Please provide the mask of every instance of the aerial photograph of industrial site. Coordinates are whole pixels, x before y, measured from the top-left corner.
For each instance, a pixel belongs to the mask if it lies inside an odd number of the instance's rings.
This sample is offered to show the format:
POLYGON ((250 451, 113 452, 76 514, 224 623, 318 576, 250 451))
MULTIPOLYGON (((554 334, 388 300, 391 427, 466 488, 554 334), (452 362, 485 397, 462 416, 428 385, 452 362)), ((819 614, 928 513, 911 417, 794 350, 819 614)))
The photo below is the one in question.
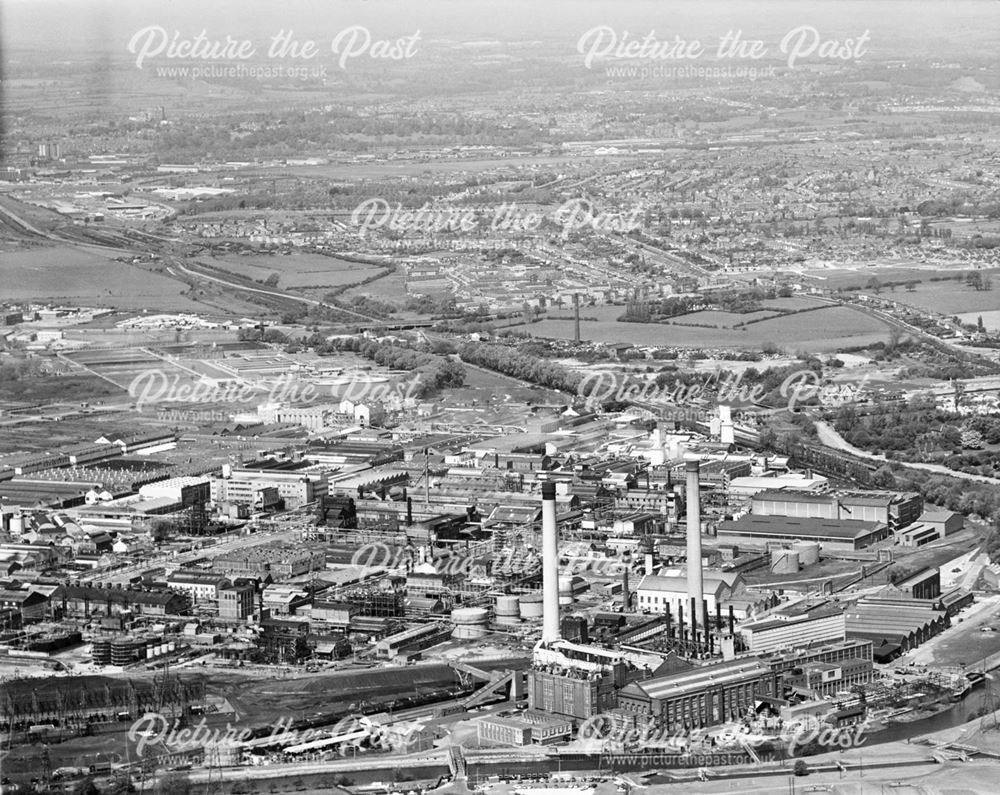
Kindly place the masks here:
POLYGON ((967 0, 0 0, 0 794, 23 795, 682 795, 690 793, 988 795, 1000 793, 1000 1, 967 0))

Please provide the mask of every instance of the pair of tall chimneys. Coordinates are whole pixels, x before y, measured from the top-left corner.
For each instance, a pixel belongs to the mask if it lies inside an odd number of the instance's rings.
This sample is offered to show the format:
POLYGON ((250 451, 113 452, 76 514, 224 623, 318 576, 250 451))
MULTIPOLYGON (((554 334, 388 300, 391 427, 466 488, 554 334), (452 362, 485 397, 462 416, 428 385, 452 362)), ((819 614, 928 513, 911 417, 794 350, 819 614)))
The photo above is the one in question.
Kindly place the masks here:
MULTIPOLYGON (((556 514, 556 488, 553 482, 543 482, 542 487, 542 529, 543 623, 542 642, 552 642, 560 639, 559 608, 559 568, 558 532, 556 514)), ((687 587, 689 599, 697 600, 695 604, 702 604, 704 597, 702 563, 700 493, 700 461, 689 459, 686 463, 687 511, 687 587)))

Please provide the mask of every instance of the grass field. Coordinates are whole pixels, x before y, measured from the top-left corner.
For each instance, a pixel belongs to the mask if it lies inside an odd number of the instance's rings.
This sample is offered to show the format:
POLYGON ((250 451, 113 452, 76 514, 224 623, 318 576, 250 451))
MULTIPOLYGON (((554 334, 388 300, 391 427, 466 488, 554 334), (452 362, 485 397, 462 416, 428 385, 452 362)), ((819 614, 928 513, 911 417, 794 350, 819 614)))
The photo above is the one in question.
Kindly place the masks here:
POLYGON ((774 317, 776 313, 772 311, 763 311, 743 313, 744 314, 722 311, 704 310, 673 319, 675 324, 706 324, 713 325, 723 328, 731 328, 738 324, 774 317))
POLYGON ((377 266, 356 263, 316 254, 229 256, 215 259, 208 262, 232 273, 256 280, 264 280, 276 272, 279 276, 278 287, 292 289, 318 286, 323 287, 334 287, 361 281, 383 269, 377 266))
POLYGON ((975 324, 981 316, 984 326, 987 330, 994 331, 1000 331, 1000 309, 994 309, 985 311, 961 313, 958 316, 962 322, 975 324))
MULTIPOLYGON (((759 348, 768 341, 788 351, 832 352, 841 348, 872 344, 888 338, 888 327, 882 322, 847 307, 829 307, 812 312, 776 317, 753 324, 743 329, 719 329, 651 323, 622 323, 608 318, 622 314, 622 307, 581 308, 581 315, 602 318, 595 321, 581 321, 581 335, 583 339, 604 342, 621 342, 668 347, 748 349, 759 348)), ((546 320, 518 328, 528 330, 533 336, 572 340, 573 320, 546 320)))
POLYGON ((882 290, 882 297, 915 307, 951 315, 954 314, 1000 310, 1000 271, 987 271, 995 285, 993 290, 976 290, 959 281, 930 282, 924 281, 912 292, 901 288, 894 291, 882 290))
POLYGON ((825 303, 809 296, 796 296, 787 298, 778 298, 770 300, 761 301, 760 304, 764 309, 774 309, 779 310, 792 311, 821 306, 825 303))
POLYGON ((67 245, 3 253, 3 276, 0 286, 0 299, 13 302, 32 301, 64 301, 68 303, 118 307, 137 310, 144 309, 194 312, 203 311, 205 307, 180 294, 187 287, 183 283, 127 264, 116 262, 98 254, 79 250, 67 245))

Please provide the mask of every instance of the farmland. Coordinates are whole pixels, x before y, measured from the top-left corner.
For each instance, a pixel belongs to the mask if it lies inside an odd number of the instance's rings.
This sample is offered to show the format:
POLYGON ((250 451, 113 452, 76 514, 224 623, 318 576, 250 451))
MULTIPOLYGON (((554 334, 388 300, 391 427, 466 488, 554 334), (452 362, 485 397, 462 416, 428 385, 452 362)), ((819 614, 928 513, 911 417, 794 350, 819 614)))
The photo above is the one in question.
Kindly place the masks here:
MULTIPOLYGON (((938 265, 923 265, 919 263, 890 260, 881 260, 850 267, 841 266, 829 267, 806 266, 800 271, 801 275, 822 289, 864 289, 870 279, 874 278, 883 284, 894 282, 921 281, 923 289, 935 289, 951 284, 957 285, 961 282, 941 281, 930 282, 932 278, 938 279, 963 275, 969 271, 969 267, 957 261, 953 267, 942 267, 938 265)), ((902 295, 904 290, 900 287, 897 292, 902 295)))
MULTIPOLYGON (((623 323, 612 319, 623 311, 618 307, 587 308, 581 310, 581 317, 602 316, 600 320, 581 321, 582 339, 604 342, 626 342, 639 345, 655 345, 667 347, 752 349, 761 347, 765 343, 772 343, 788 351, 831 352, 842 348, 873 344, 888 339, 888 326, 848 307, 830 307, 810 312, 776 317, 752 324, 740 329, 724 328, 708 328, 682 325, 688 316, 680 317, 675 324, 623 323)), ((544 320, 521 328, 538 337, 571 339, 573 334, 573 320, 544 320)), ((719 315, 723 313, 699 313, 719 315)))
POLYGON ((155 273, 109 259, 98 254, 69 247, 53 246, 5 253, 3 271, 4 279, 3 296, 6 301, 64 301, 75 305, 86 304, 133 309, 155 309, 167 311, 203 311, 205 307, 181 294, 188 287, 183 283, 155 273))
POLYGON ((739 324, 773 317, 778 313, 765 311, 742 313, 736 313, 721 311, 706 310, 692 313, 676 319, 674 323, 680 325, 710 325, 722 328, 731 328, 739 324))
POLYGON ((287 255, 235 255, 214 259, 211 264, 236 275, 262 282, 274 273, 278 275, 278 288, 294 289, 335 287, 359 282, 376 274, 385 269, 377 265, 352 262, 319 254, 291 254, 287 255))
POLYGON ((977 290, 962 281, 922 282, 912 292, 901 289, 891 292, 883 291, 883 294, 898 302, 919 308, 949 315, 959 313, 989 311, 1000 309, 1000 271, 985 271, 996 285, 993 290, 977 290))

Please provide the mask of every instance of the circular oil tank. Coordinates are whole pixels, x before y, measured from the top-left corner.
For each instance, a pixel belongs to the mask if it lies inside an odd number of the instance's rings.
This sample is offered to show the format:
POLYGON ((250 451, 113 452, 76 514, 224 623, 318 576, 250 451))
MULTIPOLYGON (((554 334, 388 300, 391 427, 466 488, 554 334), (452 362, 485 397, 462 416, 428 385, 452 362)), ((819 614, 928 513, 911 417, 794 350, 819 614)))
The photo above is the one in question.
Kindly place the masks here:
POLYGON ((559 605, 569 605, 574 601, 573 590, 573 576, 559 576, 558 583, 559 605))
POLYGON ((524 596, 519 599, 519 605, 521 618, 526 620, 541 619, 544 613, 543 598, 540 594, 533 594, 524 596))
POLYGON ((779 549, 771 552, 771 564, 770 568, 772 573, 781 574, 797 573, 800 567, 799 556, 797 552, 791 550, 779 549))
POLYGON ((484 608, 469 607, 467 608, 457 608, 451 611, 451 619, 455 626, 451 637, 458 639, 474 639, 483 637, 487 631, 489 616, 489 611, 484 608))
POLYGON ((515 624, 520 622, 520 616, 519 597, 515 595, 502 595, 497 597, 495 607, 495 615, 497 624, 515 624))
POLYGON ((176 643, 174 641, 170 641, 169 643, 168 641, 167 648, 168 652, 171 652, 175 651, 176 647, 176 643))
POLYGON ((801 566, 806 566, 815 564, 819 562, 820 544, 815 542, 800 542, 792 545, 792 551, 798 553, 801 566))

